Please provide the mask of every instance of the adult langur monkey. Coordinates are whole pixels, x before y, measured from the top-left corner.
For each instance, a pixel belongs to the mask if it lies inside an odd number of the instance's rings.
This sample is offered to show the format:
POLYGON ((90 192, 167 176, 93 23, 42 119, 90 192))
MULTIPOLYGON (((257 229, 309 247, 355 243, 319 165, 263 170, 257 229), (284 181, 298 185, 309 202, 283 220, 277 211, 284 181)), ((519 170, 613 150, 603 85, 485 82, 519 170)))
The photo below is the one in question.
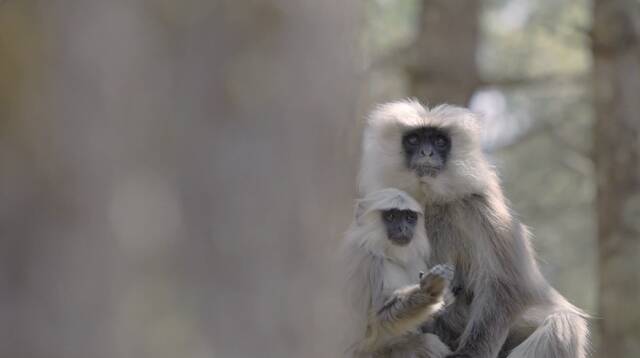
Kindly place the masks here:
POLYGON ((479 120, 473 113, 463 108, 444 105, 429 109, 414 101, 408 100, 382 105, 371 114, 364 136, 362 165, 360 175, 360 191, 365 194, 390 186, 406 191, 423 204, 426 229, 432 250, 430 264, 452 263, 456 268, 452 286, 461 289, 455 303, 449 308, 426 330, 437 334, 455 352, 448 357, 581 358, 587 354, 588 330, 584 313, 572 305, 548 284, 540 272, 532 250, 528 231, 514 216, 503 195, 497 174, 481 150, 479 120))
POLYGON ((453 277, 453 269, 443 265, 435 267, 425 275, 427 268, 425 259, 429 252, 429 246, 425 231, 421 205, 404 192, 390 188, 371 193, 357 202, 355 218, 345 237, 344 258, 348 266, 347 287, 354 314, 356 333, 349 352, 355 357, 416 358, 442 358, 451 352, 435 335, 422 333, 421 328, 444 304, 443 298, 449 282, 453 277))

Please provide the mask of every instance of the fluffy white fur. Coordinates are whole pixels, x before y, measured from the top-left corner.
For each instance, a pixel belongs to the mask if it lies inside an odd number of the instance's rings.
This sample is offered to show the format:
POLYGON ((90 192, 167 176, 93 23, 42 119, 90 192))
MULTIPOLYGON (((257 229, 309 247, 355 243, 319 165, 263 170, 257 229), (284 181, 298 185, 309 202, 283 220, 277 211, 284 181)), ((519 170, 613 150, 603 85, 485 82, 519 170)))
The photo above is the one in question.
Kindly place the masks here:
POLYGON ((386 188, 372 193, 364 198, 357 201, 356 206, 355 221, 349 232, 350 234, 355 231, 359 235, 347 235, 347 240, 357 240, 356 244, 372 256, 381 258, 412 267, 421 266, 417 272, 426 268, 424 260, 429 255, 429 245, 424 229, 423 209, 421 205, 407 194, 399 190, 391 188, 386 188), (388 209, 409 210, 419 213, 416 233, 410 244, 405 247, 394 245, 386 237, 386 233, 380 221, 380 212, 388 209))
POLYGON ((387 187, 394 187, 407 192, 412 196, 422 202, 427 198, 431 201, 443 200, 467 195, 471 193, 483 191, 488 184, 487 178, 495 175, 483 157, 480 144, 480 127, 479 118, 473 113, 463 108, 443 104, 430 110, 414 100, 407 100, 382 105, 370 114, 364 134, 361 167, 359 178, 359 188, 362 195, 387 187), (445 169, 436 177, 419 177, 405 166, 402 144, 402 135, 409 130, 425 126, 437 127, 447 130, 451 136, 451 152, 445 169))
POLYGON ((356 357, 418 357, 433 358, 442 357, 450 351, 435 335, 423 335, 419 329, 443 304, 442 297, 437 297, 431 302, 419 305, 419 309, 398 309, 387 314, 386 309, 391 301, 414 300, 419 289, 418 281, 420 272, 427 272, 426 259, 429 254, 429 246, 425 231, 421 205, 407 194, 396 189, 384 189, 372 193, 357 202, 355 220, 345 236, 344 257, 348 266, 348 283, 347 287, 358 331, 353 339, 352 352, 356 357), (381 211, 390 209, 411 210, 419 214, 414 237, 408 245, 403 247, 394 245, 386 238, 386 231, 381 219, 381 211))
POLYGON ((480 144, 480 122, 477 116, 464 108, 443 105, 428 109, 412 99, 382 105, 371 114, 363 141, 363 152, 359 182, 362 196, 386 187, 395 187, 407 192, 419 201, 424 209, 424 218, 431 249, 430 264, 454 263, 456 270, 454 285, 462 289, 460 298, 440 315, 432 329, 447 344, 457 347, 453 357, 468 357, 493 358, 497 356, 516 358, 583 358, 587 353, 588 331, 584 313, 572 305, 551 287, 540 273, 530 242, 530 234, 513 214, 503 196, 497 174, 482 152, 480 144), (435 177, 419 177, 406 167, 401 140, 403 134, 412 129, 429 126, 442 128, 450 135, 451 151, 444 169, 435 177))

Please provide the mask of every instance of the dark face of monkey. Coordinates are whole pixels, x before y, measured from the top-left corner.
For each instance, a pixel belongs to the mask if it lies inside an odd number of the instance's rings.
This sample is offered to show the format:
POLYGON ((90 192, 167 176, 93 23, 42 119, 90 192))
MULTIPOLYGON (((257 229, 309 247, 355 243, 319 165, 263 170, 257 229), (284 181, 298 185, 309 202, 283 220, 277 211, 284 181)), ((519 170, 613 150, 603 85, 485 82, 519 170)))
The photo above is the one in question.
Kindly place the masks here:
POLYGON ((390 209, 390 210, 381 211, 382 217, 382 221, 386 227, 387 237, 394 245, 403 246, 408 245, 412 240, 418 217, 416 212, 409 210, 390 209))
POLYGON ((402 145, 404 150, 406 163, 407 167, 412 170, 420 177, 427 176, 435 177, 445 166, 451 147, 451 142, 448 134, 444 131, 440 129, 431 127, 423 127, 405 133, 402 139, 402 145))

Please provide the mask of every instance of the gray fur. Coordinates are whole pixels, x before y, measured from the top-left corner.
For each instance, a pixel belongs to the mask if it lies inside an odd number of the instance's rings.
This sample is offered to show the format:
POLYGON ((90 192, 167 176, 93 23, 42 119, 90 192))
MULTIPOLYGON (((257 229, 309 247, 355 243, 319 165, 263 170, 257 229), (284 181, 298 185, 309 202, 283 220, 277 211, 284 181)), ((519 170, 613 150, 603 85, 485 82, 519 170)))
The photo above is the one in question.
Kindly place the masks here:
POLYGON ((570 304, 548 284, 540 272, 531 246, 529 232, 514 216, 504 199, 497 175, 482 153, 479 143, 479 122, 474 114, 462 108, 443 106, 430 110, 413 101, 402 101, 381 106, 372 116, 366 130, 360 186, 364 194, 379 187, 399 187, 417 197, 424 206, 424 219, 432 250, 429 264, 454 263, 456 270, 453 286, 463 288, 456 302, 427 327, 456 352, 450 357, 469 357, 492 358, 497 356, 515 358, 582 358, 587 355, 588 331, 584 313, 570 304), (426 126, 437 126, 449 131, 452 141, 451 155, 445 168, 435 177, 418 175, 405 165, 399 139, 405 131, 426 126))
POLYGON ((372 194, 359 201, 354 222, 346 235, 344 251, 345 261, 349 265, 348 290, 358 331, 350 350, 355 357, 406 358, 414 357, 441 358, 451 351, 434 335, 422 333, 419 328, 433 316, 443 305, 443 298, 451 269, 440 267, 434 268, 426 274, 421 275, 426 269, 426 261, 429 251, 420 205, 405 193, 394 189, 386 189, 372 194), (380 212, 389 209, 411 210, 418 212, 418 222, 413 239, 405 246, 394 245, 386 236, 386 230, 382 222, 380 212))

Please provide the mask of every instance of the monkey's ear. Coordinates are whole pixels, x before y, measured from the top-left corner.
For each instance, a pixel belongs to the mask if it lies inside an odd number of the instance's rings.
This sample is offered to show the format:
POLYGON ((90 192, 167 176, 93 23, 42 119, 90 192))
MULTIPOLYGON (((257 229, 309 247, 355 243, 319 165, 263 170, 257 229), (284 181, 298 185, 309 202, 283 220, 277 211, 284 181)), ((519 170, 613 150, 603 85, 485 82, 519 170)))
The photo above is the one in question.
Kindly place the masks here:
POLYGON ((354 214, 355 219, 356 223, 360 224, 360 221, 366 210, 365 207, 364 203, 362 201, 358 200, 355 205, 354 214))

